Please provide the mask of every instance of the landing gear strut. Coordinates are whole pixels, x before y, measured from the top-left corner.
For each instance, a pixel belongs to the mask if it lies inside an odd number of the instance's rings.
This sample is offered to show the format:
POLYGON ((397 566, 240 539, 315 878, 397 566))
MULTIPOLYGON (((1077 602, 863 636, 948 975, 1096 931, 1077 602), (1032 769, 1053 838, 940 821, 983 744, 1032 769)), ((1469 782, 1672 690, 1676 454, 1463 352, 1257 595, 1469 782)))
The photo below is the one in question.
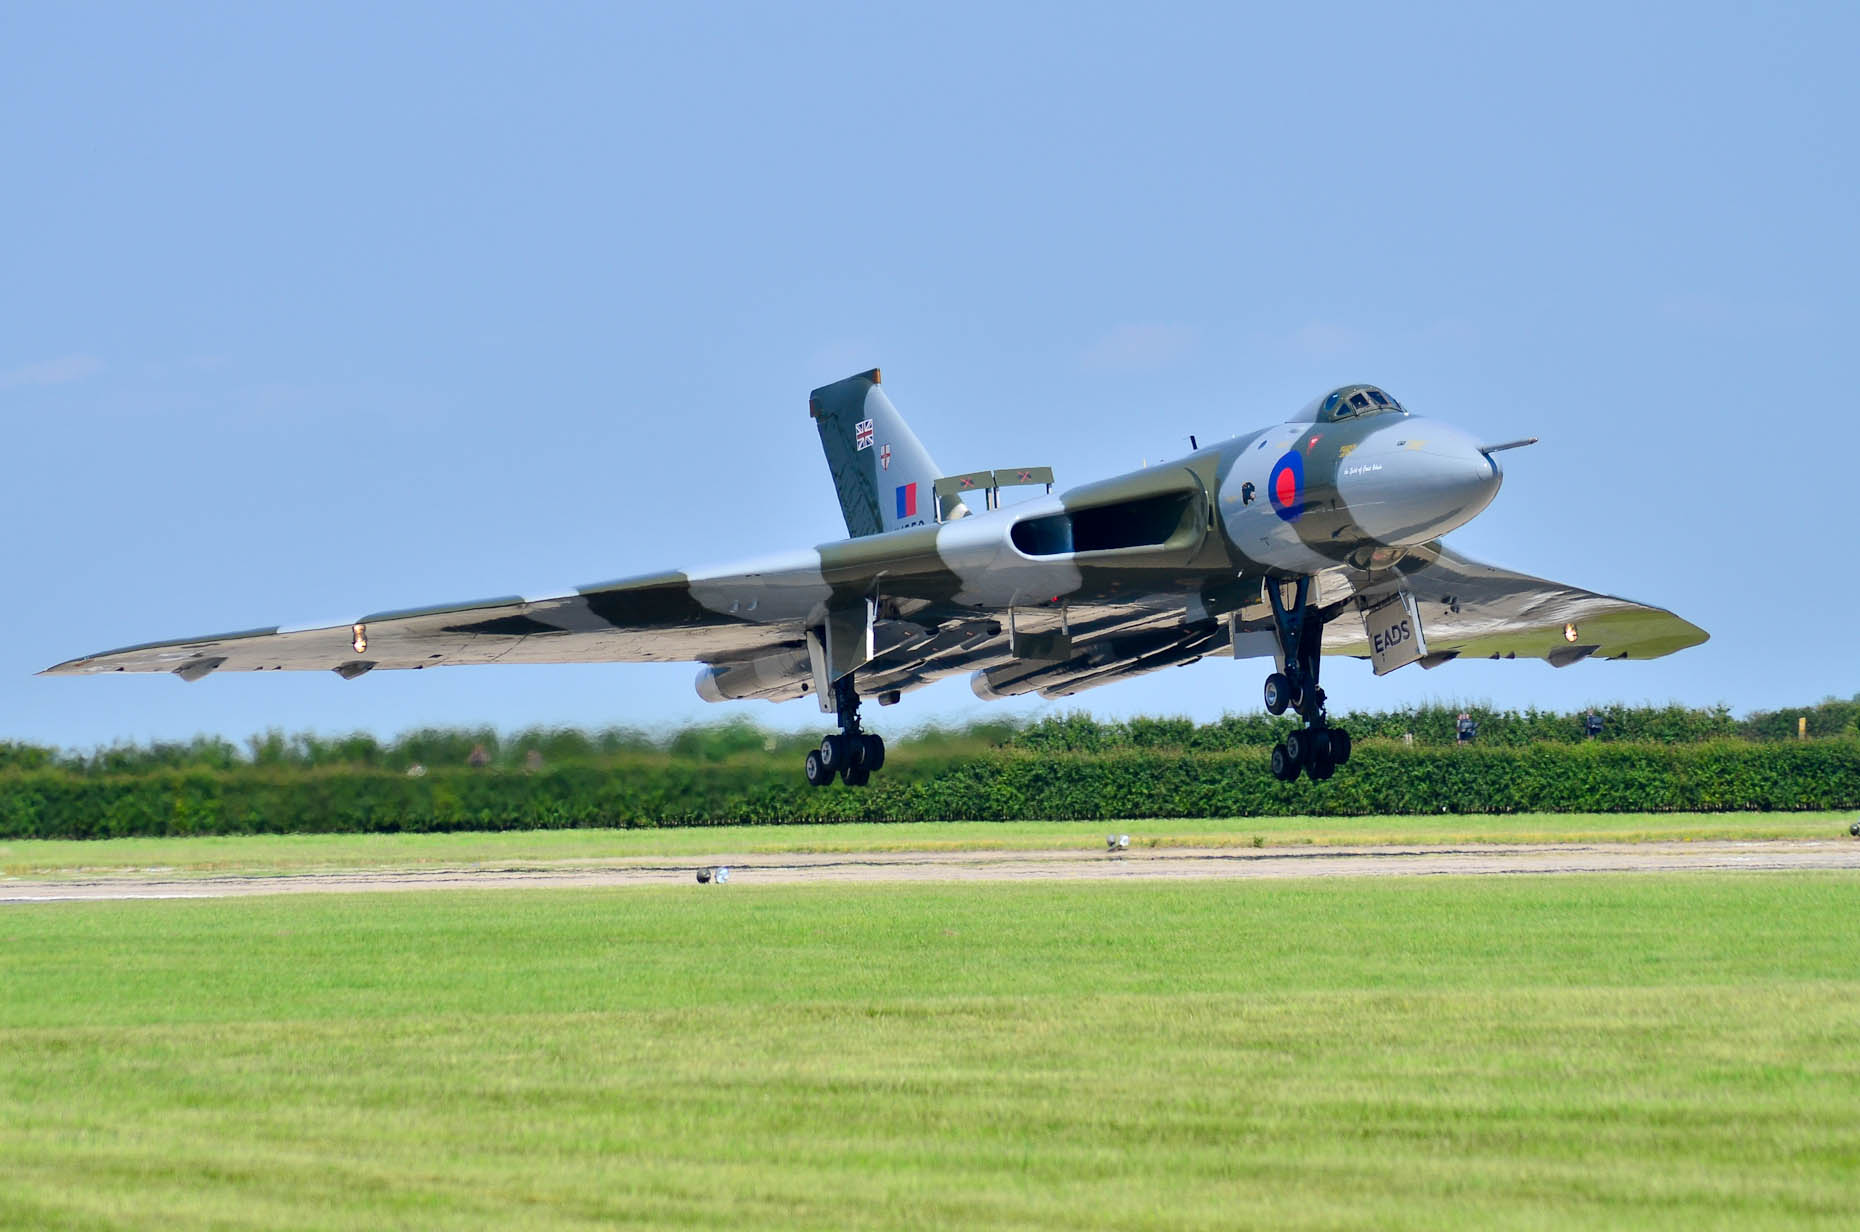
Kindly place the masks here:
POLYGON ((1272 609, 1282 668, 1268 676, 1264 686, 1264 703, 1270 714, 1279 715, 1291 708, 1303 721, 1303 726, 1272 749, 1271 770, 1276 779, 1291 783, 1303 772, 1316 782, 1330 778, 1335 769, 1349 761, 1352 743, 1346 730, 1330 726, 1325 710, 1325 695, 1319 683, 1324 618, 1311 604, 1311 578, 1297 578, 1292 602, 1287 605, 1279 582, 1269 578, 1265 587, 1272 609))
POLYGON ((824 737, 817 749, 808 752, 804 765, 805 778, 811 787, 825 787, 838 775, 850 787, 859 787, 867 784, 872 773, 882 768, 885 758, 885 746, 881 736, 861 731, 859 716, 860 703, 852 675, 847 674, 832 685, 840 732, 824 737))

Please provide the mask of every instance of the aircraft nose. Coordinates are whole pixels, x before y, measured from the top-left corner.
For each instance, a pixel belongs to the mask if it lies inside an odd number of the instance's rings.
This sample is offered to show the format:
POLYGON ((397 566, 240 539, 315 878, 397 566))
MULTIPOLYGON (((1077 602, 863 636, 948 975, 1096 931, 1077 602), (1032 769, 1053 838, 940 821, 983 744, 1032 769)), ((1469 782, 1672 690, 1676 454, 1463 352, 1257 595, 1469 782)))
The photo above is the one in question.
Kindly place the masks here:
POLYGON ((1374 470, 1371 463, 1358 464, 1370 483, 1352 485, 1352 468, 1346 464, 1341 473, 1340 486, 1359 524, 1375 539, 1389 545, 1412 546, 1436 538, 1468 522, 1491 502, 1503 481, 1497 462, 1481 451, 1476 439, 1446 424, 1412 419, 1396 432, 1378 435, 1374 470))
POLYGON ((1463 432, 1440 425, 1415 450, 1417 457, 1412 480, 1425 513, 1442 527, 1433 533, 1442 534, 1470 520, 1492 501, 1503 480, 1496 460, 1480 451, 1477 441, 1463 432))

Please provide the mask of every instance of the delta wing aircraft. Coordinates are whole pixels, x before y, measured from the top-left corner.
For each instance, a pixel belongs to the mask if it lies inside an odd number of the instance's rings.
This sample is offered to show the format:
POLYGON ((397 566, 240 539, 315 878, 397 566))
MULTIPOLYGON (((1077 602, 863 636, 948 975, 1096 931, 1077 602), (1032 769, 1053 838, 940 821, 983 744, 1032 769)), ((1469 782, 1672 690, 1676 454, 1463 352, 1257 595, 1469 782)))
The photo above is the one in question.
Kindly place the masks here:
POLYGON ((1429 669, 1459 657, 1536 658, 1561 668, 1585 659, 1651 659, 1706 641, 1705 632, 1668 611, 1473 562, 1438 541, 1486 508, 1503 480, 1497 453, 1532 441, 1487 444, 1443 422, 1414 415, 1375 385, 1350 385, 1326 393, 1284 421, 1160 464, 1055 493, 1050 469, 1024 466, 945 475, 895 409, 874 370, 814 390, 810 404, 851 537, 831 544, 726 567, 654 574, 547 595, 376 613, 337 627, 267 629, 135 646, 63 662, 46 674, 168 672, 192 682, 217 671, 330 670, 349 680, 374 670, 498 663, 700 661, 697 692, 708 701, 815 697, 839 728, 805 757, 809 783, 863 785, 884 762, 883 739, 861 729, 862 700, 888 705, 938 679, 965 672, 985 700, 1034 693, 1052 699, 1216 654, 1273 660, 1263 688, 1266 710, 1299 715, 1301 726, 1272 750, 1271 771, 1282 780, 1327 778, 1351 756, 1348 732, 1328 722, 1319 674, 1323 654, 1368 658, 1378 676, 1415 662, 1429 669), (1045 489, 1004 507, 1001 489, 1019 486, 1045 489))

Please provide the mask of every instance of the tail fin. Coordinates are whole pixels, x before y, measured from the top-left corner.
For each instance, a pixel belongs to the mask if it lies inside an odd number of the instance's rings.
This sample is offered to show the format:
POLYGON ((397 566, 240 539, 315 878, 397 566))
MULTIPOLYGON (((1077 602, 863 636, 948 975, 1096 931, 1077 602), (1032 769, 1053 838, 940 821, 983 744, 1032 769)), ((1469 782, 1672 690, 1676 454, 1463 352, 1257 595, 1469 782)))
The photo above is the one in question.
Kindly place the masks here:
MULTIPOLYGON (((816 422, 850 537, 859 537, 929 523, 936 518, 934 482, 942 473, 881 388, 878 368, 813 390, 809 410, 816 422)), ((946 496, 942 518, 963 517, 968 511, 957 495, 946 496)))

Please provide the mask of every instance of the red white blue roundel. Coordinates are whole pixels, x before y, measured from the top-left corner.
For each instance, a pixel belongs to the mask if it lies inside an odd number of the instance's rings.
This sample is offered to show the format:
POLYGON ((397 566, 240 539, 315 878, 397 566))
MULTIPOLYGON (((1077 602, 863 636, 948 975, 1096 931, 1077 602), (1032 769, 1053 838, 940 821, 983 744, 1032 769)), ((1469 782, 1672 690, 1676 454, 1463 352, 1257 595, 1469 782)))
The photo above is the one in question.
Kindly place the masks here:
POLYGON ((1269 476, 1267 487, 1272 506, 1279 517, 1288 523, 1297 521, 1303 513, 1303 490, 1304 484, 1302 456, 1295 450, 1286 452, 1275 464, 1269 476))

